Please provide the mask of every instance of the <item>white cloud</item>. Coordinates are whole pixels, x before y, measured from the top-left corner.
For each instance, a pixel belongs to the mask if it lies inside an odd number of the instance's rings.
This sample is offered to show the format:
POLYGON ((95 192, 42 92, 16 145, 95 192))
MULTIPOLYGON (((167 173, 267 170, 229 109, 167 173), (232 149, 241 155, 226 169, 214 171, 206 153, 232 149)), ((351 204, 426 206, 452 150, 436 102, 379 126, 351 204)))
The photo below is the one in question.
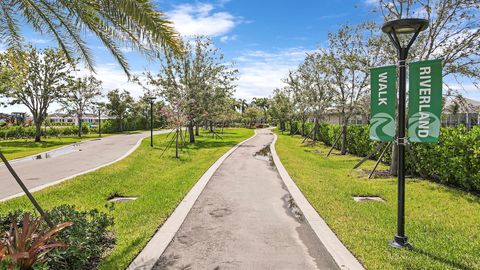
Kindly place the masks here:
POLYGON ((238 36, 236 35, 230 35, 232 36, 227 35, 226 36, 222 36, 220 39, 221 42, 224 43, 228 42, 229 41, 233 41, 237 40, 238 36))
POLYGON ((181 35, 188 36, 198 35, 217 36, 222 36, 229 32, 235 27, 238 22, 238 18, 227 12, 214 12, 215 7, 213 4, 205 3, 197 3, 195 4, 184 4, 176 6, 173 10, 166 13, 169 19, 173 21, 174 25, 181 35))
POLYGON ((282 80, 287 74, 289 70, 295 70, 305 57, 311 50, 300 47, 280 50, 273 52, 269 52, 258 50, 245 52, 240 56, 235 59, 238 68, 240 72, 237 90, 235 96, 239 98, 250 100, 254 97, 268 97, 274 89, 285 86, 282 80))
POLYGON ((40 44, 46 44, 51 43, 51 41, 46 39, 31 39, 29 40, 31 43, 40 44))

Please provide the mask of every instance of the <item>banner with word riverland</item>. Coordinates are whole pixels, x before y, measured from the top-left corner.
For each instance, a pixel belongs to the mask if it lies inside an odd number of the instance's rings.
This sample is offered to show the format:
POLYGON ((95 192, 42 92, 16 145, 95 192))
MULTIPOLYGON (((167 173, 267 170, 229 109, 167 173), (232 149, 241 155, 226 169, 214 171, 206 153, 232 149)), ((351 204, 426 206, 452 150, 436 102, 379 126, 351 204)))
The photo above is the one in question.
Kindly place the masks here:
POLYGON ((408 130, 409 142, 438 142, 440 132, 442 103, 442 60, 431 60, 409 63, 409 85, 408 130))
POLYGON ((396 66, 385 66, 383 67, 378 67, 370 69, 371 77, 371 108, 370 131, 370 139, 380 141, 394 141, 396 133, 395 122, 396 98, 396 66))

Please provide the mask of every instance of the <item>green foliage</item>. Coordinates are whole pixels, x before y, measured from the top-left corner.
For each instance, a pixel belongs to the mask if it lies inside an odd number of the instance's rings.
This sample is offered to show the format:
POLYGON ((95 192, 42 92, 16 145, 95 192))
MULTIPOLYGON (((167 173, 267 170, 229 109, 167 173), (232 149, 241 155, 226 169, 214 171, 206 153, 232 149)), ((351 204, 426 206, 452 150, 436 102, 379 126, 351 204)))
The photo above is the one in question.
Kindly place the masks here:
MULTIPOLYGON (((440 183, 455 186, 468 191, 480 192, 480 127, 474 127, 471 131, 467 132, 464 126, 454 128, 442 128, 440 135, 440 141, 438 144, 424 143, 414 143, 410 144, 411 150, 407 152, 407 158, 406 163, 408 172, 440 183)), ((378 142, 369 139, 369 127, 366 125, 349 125, 347 131, 347 151, 352 154, 360 156, 365 156, 378 146, 378 142)), ((331 147, 341 131, 340 125, 325 124, 319 124, 319 140, 331 147)), ((383 161, 389 163, 391 159, 391 151, 387 151, 383 161)), ((306 134, 308 134, 313 127, 313 123, 306 123, 306 134)), ((340 143, 338 143, 335 148, 340 150, 340 143)), ((301 126, 301 122, 296 122, 294 125, 301 126)), ((378 158, 379 152, 371 158, 378 158)), ((295 133, 300 134, 300 129, 295 133)))
MULTIPOLYGON (((0 139, 11 139, 30 138, 34 138, 36 134, 35 127, 33 126, 23 127, 25 126, 8 126, 0 128, 0 139)), ((50 137, 65 136, 70 136, 78 134, 78 126, 72 126, 64 126, 41 128, 41 136, 45 137, 46 136, 50 137)), ((89 128, 86 122, 82 129, 85 134, 93 131, 93 129, 89 128)))
MULTIPOLYGON (((77 270, 86 269, 95 269, 98 264, 107 250, 113 246, 114 242, 113 234, 108 230, 113 224, 113 219, 104 214, 96 210, 84 211, 76 211, 74 206, 62 205, 52 209, 47 213, 54 224, 63 224, 73 222, 72 226, 66 228, 57 235, 56 240, 63 244, 68 248, 53 250, 46 254, 44 260, 45 264, 51 269, 73 269, 77 270)), ((11 217, 18 222, 14 225, 21 227, 23 226, 21 217, 25 215, 21 210, 15 210, 6 215, 0 216, 0 231, 4 231, 9 230, 11 217)), ((46 227, 45 222, 41 226, 46 227)))
POLYGON ((40 265, 43 267, 44 262, 48 261, 47 257, 51 251, 60 248, 67 248, 65 244, 58 241, 60 232, 69 227, 72 226, 72 222, 63 222, 50 228, 41 225, 44 223, 42 218, 38 218, 32 217, 30 213, 23 213, 22 218, 18 218, 16 211, 13 216, 4 217, 1 223, 4 224, 6 219, 10 221, 9 228, 2 231, 6 231, 0 240, 0 250, 2 254, 0 255, 1 265, 10 269, 30 270, 35 269, 40 265))

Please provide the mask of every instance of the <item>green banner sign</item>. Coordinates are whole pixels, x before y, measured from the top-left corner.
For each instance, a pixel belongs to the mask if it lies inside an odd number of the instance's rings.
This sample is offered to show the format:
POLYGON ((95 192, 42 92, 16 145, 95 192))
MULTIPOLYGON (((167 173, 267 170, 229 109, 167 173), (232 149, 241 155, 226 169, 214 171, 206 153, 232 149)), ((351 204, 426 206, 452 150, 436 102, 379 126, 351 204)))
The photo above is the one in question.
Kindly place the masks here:
POLYGON ((409 64, 409 85, 408 130, 409 142, 438 142, 441 123, 442 97, 442 64, 441 60, 429 60, 425 61, 415 62, 409 64))
POLYGON ((380 141, 393 141, 395 138, 395 121, 396 99, 396 66, 385 66, 383 67, 372 68, 370 71, 371 75, 371 108, 370 131, 370 139, 380 141))

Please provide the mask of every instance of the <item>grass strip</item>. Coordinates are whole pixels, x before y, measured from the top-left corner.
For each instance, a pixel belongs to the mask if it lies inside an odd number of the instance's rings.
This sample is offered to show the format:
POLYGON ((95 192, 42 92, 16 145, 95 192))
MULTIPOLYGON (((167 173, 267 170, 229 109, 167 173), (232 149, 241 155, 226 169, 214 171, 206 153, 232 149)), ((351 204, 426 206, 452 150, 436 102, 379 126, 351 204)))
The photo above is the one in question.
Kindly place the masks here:
MULTIPOLYGON (((55 149, 64 146, 82 141, 87 140, 98 137, 98 134, 84 134, 81 138, 74 136, 66 136, 43 138, 41 142, 35 142, 34 139, 22 139, 4 140, 0 140, 0 149, 7 159, 10 160, 24 157, 55 149)), ((108 134, 104 135, 101 136, 109 136, 108 134)))

